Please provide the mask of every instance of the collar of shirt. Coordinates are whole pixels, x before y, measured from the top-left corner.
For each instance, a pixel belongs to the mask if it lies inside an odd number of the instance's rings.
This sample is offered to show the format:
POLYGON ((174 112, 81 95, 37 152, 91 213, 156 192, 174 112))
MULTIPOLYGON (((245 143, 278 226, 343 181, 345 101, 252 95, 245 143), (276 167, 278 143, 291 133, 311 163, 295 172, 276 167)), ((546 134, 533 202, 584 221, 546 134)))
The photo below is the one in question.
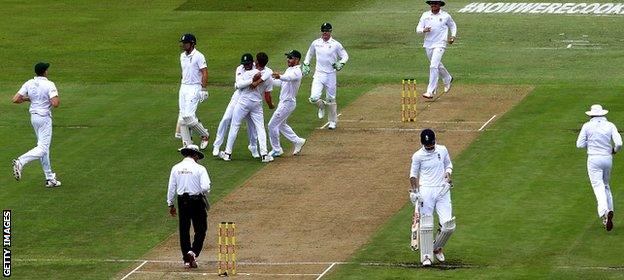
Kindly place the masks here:
POLYGON ((185 157, 183 160, 183 161, 188 162, 196 163, 196 162, 193 158, 189 157, 185 157))
POLYGON ((607 120, 606 117, 602 116, 598 116, 596 117, 592 117, 590 120, 590 121, 595 122, 603 121, 607 120))
POLYGON ((183 55, 188 58, 188 57, 192 57, 196 52, 197 50, 195 48, 191 51, 192 52, 188 54, 185 52, 183 52, 183 55))
POLYGON ((44 76, 35 76, 34 79, 41 80, 49 80, 44 76))

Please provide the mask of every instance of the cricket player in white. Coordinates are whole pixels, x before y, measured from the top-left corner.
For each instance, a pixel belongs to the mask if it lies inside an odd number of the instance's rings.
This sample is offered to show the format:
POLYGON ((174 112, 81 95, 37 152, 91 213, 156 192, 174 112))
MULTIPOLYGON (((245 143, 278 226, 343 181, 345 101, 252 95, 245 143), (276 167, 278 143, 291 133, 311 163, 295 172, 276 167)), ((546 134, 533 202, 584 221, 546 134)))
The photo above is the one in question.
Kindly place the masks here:
POLYGON ((294 144, 293 156, 299 154, 307 139, 299 137, 287 123, 287 119, 295 109, 296 105, 296 96, 301 84, 302 74, 299 63, 302 54, 296 50, 292 50, 286 54, 288 67, 283 74, 276 72, 273 75, 275 85, 281 86, 280 98, 277 108, 274 113, 268 124, 269 128, 269 137, 272 148, 270 155, 277 158, 283 154, 283 150, 280 143, 280 133, 294 144))
POLYGON ((586 113, 591 119, 583 125, 576 142, 577 148, 586 148, 588 156, 587 163, 587 168, 590 181, 596 198, 598 215, 602 219, 604 227, 607 231, 611 231, 613 227, 613 222, 614 208, 612 194, 610 186, 610 177, 612 166, 612 156, 618 152, 622 147, 622 138, 615 125, 607 120, 605 116, 609 110, 604 110, 601 105, 595 104, 586 113), (610 142, 613 141, 614 147, 610 142))
POLYGON ((424 41, 423 46, 430 61, 430 70, 429 83, 426 91, 422 96, 429 99, 435 96, 438 83, 438 78, 441 77, 444 83, 444 93, 448 92, 452 84, 453 78, 442 63, 442 57, 448 44, 452 44, 456 40, 457 29, 456 25, 451 16, 447 12, 442 11, 440 7, 445 5, 445 1, 425 1, 430 5, 431 10, 423 13, 416 28, 417 34, 424 34, 424 41), (449 28, 452 36, 448 37, 449 28))
POLYGON ((410 199, 414 205, 419 205, 420 232, 420 247, 421 262, 423 266, 431 266, 433 254, 439 262, 444 262, 445 258, 442 249, 455 229, 455 219, 452 215, 452 207, 450 191, 452 187, 451 174, 453 168, 447 148, 442 145, 437 145, 435 141, 435 133, 430 129, 424 129, 421 133, 422 148, 413 154, 410 172, 410 199), (441 228, 435 239, 433 239, 434 222, 433 213, 435 208, 441 228))
POLYGON ((13 160, 13 174, 16 180, 20 181, 23 167, 30 162, 36 160, 40 160, 45 177, 45 187, 57 187, 61 186, 61 182, 56 179, 56 175, 52 170, 50 159, 50 148, 52 136, 52 116, 51 107, 57 108, 60 104, 57 88, 54 83, 48 79, 48 73, 49 63, 40 62, 35 65, 35 70, 36 76, 25 83, 22 86, 12 99, 12 102, 18 104, 25 102, 31 102, 29 110, 31 117, 31 123, 37 137, 37 146, 22 155, 18 158, 13 160))
POLYGON ((201 137, 200 149, 204 149, 208 146, 209 133, 196 116, 196 111, 199 103, 202 102, 208 98, 207 83, 208 76, 206 59, 202 53, 195 49, 196 41, 196 37, 192 34, 184 34, 180 40, 180 46, 183 51, 180 55, 181 70, 182 70, 181 84, 179 92, 179 109, 178 124, 180 127, 180 133, 182 140, 183 147, 193 144, 189 128, 198 133, 201 137))
POLYGON ((234 108, 233 114, 227 141, 225 151, 220 153, 221 158, 226 161, 230 161, 233 148, 242 121, 245 117, 249 116, 254 124, 258 141, 259 151, 262 162, 267 163, 274 159, 268 154, 267 143, 262 104, 262 99, 266 92, 272 91, 272 84, 271 80, 272 70, 265 65, 268 63, 268 57, 265 53, 261 52, 256 55, 256 69, 248 69, 242 74, 237 76, 236 81, 236 87, 240 92, 240 96, 234 108))
POLYGON ((328 106, 328 129, 334 130, 337 125, 336 81, 337 71, 341 70, 349 59, 348 55, 342 44, 331 37, 332 27, 330 23, 326 22, 321 25, 321 38, 314 40, 311 44, 306 54, 303 66, 301 67, 303 75, 309 74, 310 70, 310 64, 312 57, 316 56, 316 64, 311 89, 310 102, 317 105, 318 109, 318 116, 321 120, 325 113, 325 107, 328 106), (320 99, 324 88, 326 92, 326 100, 320 99))
MULTIPOLYGON (((236 88, 220 122, 217 130, 217 134, 213 143, 213 156, 217 157, 220 153, 220 147, 223 143, 227 131, 230 126, 233 114, 234 108, 237 103, 240 96, 240 91, 236 88)), ((248 148, 254 158, 260 158, 257 147, 257 136, 254 125, 249 116, 244 119, 247 121, 247 129, 249 141, 248 148)), ((253 69, 253 58, 251 54, 244 54, 241 58, 241 64, 236 68, 235 78, 244 73, 246 67, 249 69, 253 69)))

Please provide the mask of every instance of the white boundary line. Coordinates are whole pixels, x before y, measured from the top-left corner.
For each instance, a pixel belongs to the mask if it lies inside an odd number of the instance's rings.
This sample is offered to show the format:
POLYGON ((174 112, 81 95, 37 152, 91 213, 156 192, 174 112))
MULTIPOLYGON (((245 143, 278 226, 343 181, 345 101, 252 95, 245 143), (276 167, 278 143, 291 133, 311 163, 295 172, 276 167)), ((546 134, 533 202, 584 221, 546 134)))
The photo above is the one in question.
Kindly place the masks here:
POLYGON ((133 270, 127 274, 122 278, 121 279, 121 280, 125 280, 127 278, 142 267, 144 265, 149 261, 146 260, 144 261, 138 266, 133 270))
POLYGON ((326 269, 324 269, 326 270, 315 279, 318 280, 319 280, 333 268, 336 264, 335 262, 333 263, 326 269))
POLYGON ((482 131, 487 125, 488 124, 498 115, 493 115, 488 121, 483 124, 483 126, 480 126, 482 127, 478 129, 478 131, 482 131))

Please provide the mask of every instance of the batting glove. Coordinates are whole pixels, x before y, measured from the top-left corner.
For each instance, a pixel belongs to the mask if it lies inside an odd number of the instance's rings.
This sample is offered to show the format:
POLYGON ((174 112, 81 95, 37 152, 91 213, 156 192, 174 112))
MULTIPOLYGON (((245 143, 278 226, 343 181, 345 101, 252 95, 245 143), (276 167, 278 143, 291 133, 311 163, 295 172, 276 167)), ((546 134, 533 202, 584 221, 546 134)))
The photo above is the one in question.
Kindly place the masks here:
POLYGON ((421 197, 420 193, 417 191, 410 191, 410 200, 414 205, 418 205, 417 204, 421 197))
POLYGON ((204 89, 203 88, 200 92, 199 100, 201 104, 201 102, 203 102, 208 99, 209 95, 208 91, 204 89))
POLYGON ((309 63, 304 63, 301 67, 301 69, 303 76, 309 75, 310 73, 310 67, 309 63))
POLYGON ((340 62, 337 62, 332 65, 334 69, 337 69, 335 70, 339 71, 343 68, 345 64, 340 62))

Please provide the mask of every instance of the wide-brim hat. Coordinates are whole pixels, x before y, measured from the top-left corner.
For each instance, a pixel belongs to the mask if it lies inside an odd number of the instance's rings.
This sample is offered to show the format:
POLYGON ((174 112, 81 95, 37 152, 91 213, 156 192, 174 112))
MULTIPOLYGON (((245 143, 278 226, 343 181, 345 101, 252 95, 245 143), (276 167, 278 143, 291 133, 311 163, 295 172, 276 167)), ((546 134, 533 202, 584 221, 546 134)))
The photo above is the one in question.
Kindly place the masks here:
POLYGON ((199 159, 203 159, 204 158, 204 154, 202 153, 197 145, 189 145, 181 149, 180 150, 180 154, 181 152, 182 156, 187 157, 194 155, 198 155, 199 159))
POLYGON ((598 104, 595 104, 590 107, 590 111, 586 111, 585 113, 589 116, 591 117, 598 116, 602 116, 606 115, 609 111, 608 110, 604 110, 602 106, 598 104))
POLYGON ((440 0, 432 0, 424 2, 427 4, 436 3, 440 3, 441 6, 445 6, 445 2, 440 0))

